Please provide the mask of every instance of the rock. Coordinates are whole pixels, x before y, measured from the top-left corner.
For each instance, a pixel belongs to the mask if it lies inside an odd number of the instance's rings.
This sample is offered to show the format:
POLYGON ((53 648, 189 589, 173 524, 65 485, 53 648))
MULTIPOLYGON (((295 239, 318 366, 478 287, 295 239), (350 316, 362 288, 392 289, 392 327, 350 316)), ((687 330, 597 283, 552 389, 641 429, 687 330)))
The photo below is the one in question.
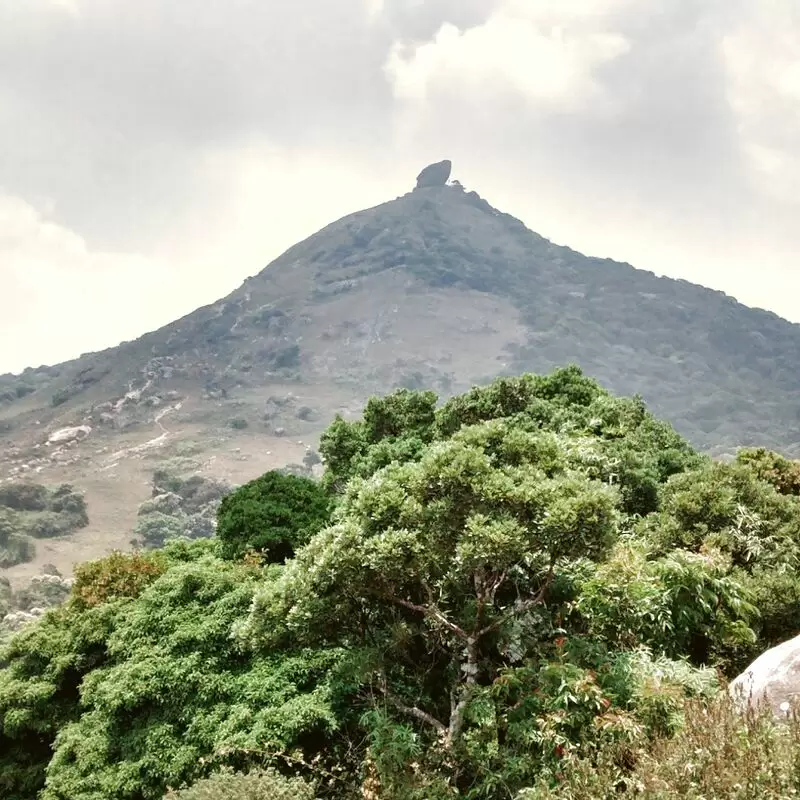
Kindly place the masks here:
POLYGON ((755 706, 762 702, 766 702, 776 717, 784 718, 793 701, 800 701, 800 635, 766 651, 754 661, 738 676, 729 684, 729 693, 743 711, 749 705, 755 706))
POLYGON ((421 171, 417 177, 416 189, 435 186, 444 186, 449 178, 452 166, 452 162, 446 159, 445 160, 428 165, 421 171))
POLYGON ((61 443, 73 441, 82 440, 91 433, 92 428, 88 425, 60 429, 50 434, 47 440, 47 444, 61 443))

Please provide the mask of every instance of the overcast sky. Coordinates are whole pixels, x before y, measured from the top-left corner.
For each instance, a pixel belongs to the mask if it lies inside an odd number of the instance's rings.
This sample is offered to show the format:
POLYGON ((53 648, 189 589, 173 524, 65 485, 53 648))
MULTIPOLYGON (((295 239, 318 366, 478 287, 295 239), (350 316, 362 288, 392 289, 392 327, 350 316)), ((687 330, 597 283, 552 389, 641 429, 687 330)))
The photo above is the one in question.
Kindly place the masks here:
POLYGON ((338 217, 409 191, 421 166, 443 157, 454 160, 453 177, 558 244, 727 291, 738 299, 800 322, 800 2, 793 0, 158 0, 0 0, 0 373, 59 361, 134 338, 229 292, 292 244, 338 217))

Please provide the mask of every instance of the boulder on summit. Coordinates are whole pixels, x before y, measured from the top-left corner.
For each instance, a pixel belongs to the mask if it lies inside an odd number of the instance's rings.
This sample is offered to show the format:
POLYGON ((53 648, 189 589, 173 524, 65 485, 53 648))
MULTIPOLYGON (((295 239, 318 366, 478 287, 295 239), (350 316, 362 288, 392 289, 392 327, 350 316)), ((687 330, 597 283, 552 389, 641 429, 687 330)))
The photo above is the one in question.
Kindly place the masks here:
POLYGON ((444 186, 449 178, 451 172, 452 164, 450 160, 445 159, 439 162, 433 163, 427 166, 421 171, 417 177, 416 189, 437 186, 444 186))

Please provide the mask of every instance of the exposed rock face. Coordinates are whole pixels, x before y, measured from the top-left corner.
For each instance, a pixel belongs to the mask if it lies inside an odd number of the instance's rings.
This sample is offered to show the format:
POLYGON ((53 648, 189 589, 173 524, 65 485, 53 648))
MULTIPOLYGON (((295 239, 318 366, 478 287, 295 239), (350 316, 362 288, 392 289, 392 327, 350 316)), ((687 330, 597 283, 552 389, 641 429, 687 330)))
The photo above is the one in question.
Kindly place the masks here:
POLYGON ((416 188, 422 188, 436 186, 444 186, 449 178, 451 172, 452 164, 450 160, 445 160, 428 165, 423 169, 417 177, 417 181, 416 188))
POLYGON ((751 663, 744 671, 731 682, 729 689, 731 696, 744 708, 749 704, 754 706, 765 701, 770 707, 776 717, 785 717, 792 703, 800 701, 800 635, 768 650, 751 663))

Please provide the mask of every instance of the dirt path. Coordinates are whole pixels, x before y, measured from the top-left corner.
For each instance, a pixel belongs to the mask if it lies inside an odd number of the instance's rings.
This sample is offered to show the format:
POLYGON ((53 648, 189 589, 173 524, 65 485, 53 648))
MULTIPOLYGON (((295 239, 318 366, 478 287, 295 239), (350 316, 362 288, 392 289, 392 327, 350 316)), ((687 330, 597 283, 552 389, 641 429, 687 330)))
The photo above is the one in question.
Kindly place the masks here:
POLYGON ((119 450, 107 457, 105 466, 100 467, 100 472, 111 469, 119 464, 120 459, 139 454, 144 452, 162 446, 172 434, 161 421, 166 415, 181 408, 182 403, 178 403, 172 406, 169 406, 159 411, 155 416, 153 422, 157 425, 161 432, 158 436, 154 438, 135 446, 119 450))

